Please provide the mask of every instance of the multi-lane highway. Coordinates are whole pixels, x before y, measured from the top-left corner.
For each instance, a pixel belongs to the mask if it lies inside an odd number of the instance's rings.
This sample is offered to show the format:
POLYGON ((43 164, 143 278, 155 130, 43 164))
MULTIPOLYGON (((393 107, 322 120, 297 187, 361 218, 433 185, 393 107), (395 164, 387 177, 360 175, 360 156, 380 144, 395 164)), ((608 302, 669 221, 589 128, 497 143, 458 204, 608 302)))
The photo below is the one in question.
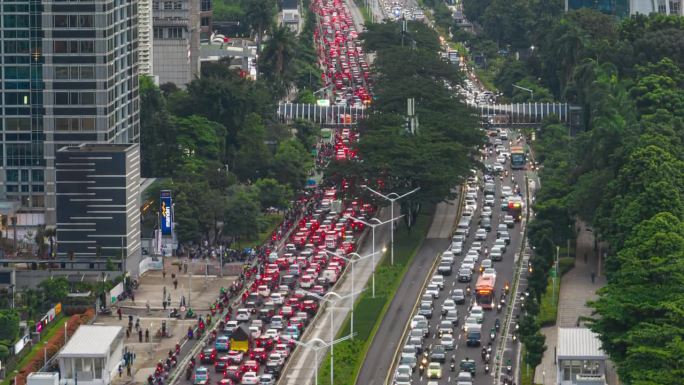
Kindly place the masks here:
MULTIPOLYGON (((421 302, 430 302, 433 309, 428 320, 428 331, 420 343, 419 349, 428 352, 427 363, 441 357, 441 353, 431 354, 442 350, 437 346, 448 340, 441 341, 439 334, 440 327, 445 328, 445 316, 442 312, 455 290, 461 290, 466 294, 464 303, 455 305, 459 319, 453 328, 454 348, 445 350, 443 362, 437 364, 432 377, 428 379, 429 369, 420 370, 420 363, 423 357, 422 353, 417 354, 417 363, 407 382, 396 381, 396 373, 401 357, 410 337, 411 326, 395 328, 389 335, 383 337, 384 353, 379 356, 368 357, 358 380, 371 384, 391 383, 408 384, 448 384, 456 382, 461 361, 468 359, 474 360, 476 365, 475 376, 472 383, 476 385, 493 384, 494 362, 504 320, 505 308, 498 312, 495 305, 492 310, 485 310, 481 330, 481 346, 467 347, 466 336, 462 328, 475 302, 475 288, 480 272, 480 266, 492 249, 498 237, 498 226, 503 224, 510 237, 510 242, 507 246, 501 261, 494 261, 493 266, 496 271, 495 304, 500 301, 505 284, 513 282, 515 262, 521 247, 523 222, 516 222, 510 227, 504 223, 504 217, 510 213, 503 211, 501 205, 504 194, 509 195, 508 190, 512 191, 513 196, 520 196, 524 202, 525 189, 521 187, 519 195, 516 191, 516 184, 523 185, 526 171, 510 169, 510 156, 501 157, 494 148, 500 141, 499 153, 510 154, 511 145, 519 145, 516 132, 502 130, 500 134, 490 130, 490 143, 484 163, 491 171, 478 173, 477 180, 471 180, 466 191, 467 202, 463 217, 468 223, 468 234, 462 246, 460 255, 455 256, 451 275, 444 275, 443 289, 439 290, 437 298, 431 300, 424 296, 424 290, 413 296, 411 302, 405 297, 400 298, 404 308, 420 308, 421 302), (473 248, 474 242, 480 242, 475 268, 470 282, 458 282, 459 271, 464 258, 473 248), (492 352, 490 358, 490 372, 486 373, 481 349, 490 343, 490 330, 496 330, 495 325, 497 318, 502 326, 492 342, 492 352), (490 229, 483 240, 476 240, 476 234, 490 215, 486 211, 491 211, 490 229), (494 183, 494 202, 490 198, 485 202, 485 187, 486 182, 494 183), (388 371, 373 372, 372 368, 393 368, 388 371), (503 170, 499 172, 494 171, 500 163, 503 170), (467 286, 471 287, 472 295, 467 295, 467 286), (449 370, 452 360, 455 365, 454 371, 449 370)), ((514 360, 513 350, 506 350, 503 359, 504 364, 508 359, 514 360)), ((416 284, 405 280, 402 287, 416 284)), ((431 275, 426 281, 431 282, 431 275)))

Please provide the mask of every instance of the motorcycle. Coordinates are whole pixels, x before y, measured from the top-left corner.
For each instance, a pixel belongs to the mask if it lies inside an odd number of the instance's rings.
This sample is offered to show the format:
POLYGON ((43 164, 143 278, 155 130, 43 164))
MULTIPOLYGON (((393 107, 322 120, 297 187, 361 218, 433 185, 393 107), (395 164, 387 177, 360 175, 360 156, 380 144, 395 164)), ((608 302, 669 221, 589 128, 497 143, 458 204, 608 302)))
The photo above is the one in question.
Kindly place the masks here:
POLYGON ((490 364, 485 364, 484 369, 484 373, 487 374, 488 374, 490 370, 489 365, 490 364))
POLYGON ((169 313, 169 318, 180 318, 181 316, 180 312, 175 308, 169 313))
POLYGON ((421 376, 422 376, 424 372, 424 368, 423 364, 420 364, 419 368, 419 372, 421 376))
POLYGON ((466 289, 466 293, 469 297, 471 294, 471 289, 469 285, 466 289))
POLYGON ((450 365, 450 371, 453 372, 455 371, 455 364, 452 362, 450 365))
POLYGON ((489 353, 485 355, 484 361, 487 365, 490 361, 490 355, 489 353))
POLYGON ((495 339, 496 335, 496 332, 493 328, 490 332, 490 339, 493 341, 495 339))
POLYGON ((500 313, 502 308, 501 304, 499 304, 501 303, 497 304, 497 313, 500 313))
POLYGON ((187 335, 188 339, 193 339, 194 335, 193 329, 190 326, 188 329, 187 335))
POLYGON ((497 332, 500 330, 500 320, 497 318, 495 321, 495 328, 497 332))

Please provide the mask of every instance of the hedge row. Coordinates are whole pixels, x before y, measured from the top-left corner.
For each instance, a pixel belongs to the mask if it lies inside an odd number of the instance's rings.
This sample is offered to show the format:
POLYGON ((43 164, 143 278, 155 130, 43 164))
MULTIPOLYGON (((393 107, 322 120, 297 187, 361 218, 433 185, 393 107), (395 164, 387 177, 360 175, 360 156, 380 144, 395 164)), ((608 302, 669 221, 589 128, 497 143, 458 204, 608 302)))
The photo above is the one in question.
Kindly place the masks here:
MULTIPOLYGON (((18 385, 26 384, 28 374, 39 371, 45 364, 43 351, 33 355, 35 356, 20 369, 16 378, 15 384, 18 385)), ((92 308, 85 311, 84 313, 72 315, 68 320, 66 330, 68 336, 72 336, 80 325, 86 324, 95 317, 95 312, 92 308)), ((47 353, 48 357, 51 357, 58 353, 60 349, 64 346, 64 342, 65 338, 64 333, 64 328, 59 328, 56 332, 46 343, 47 353)))

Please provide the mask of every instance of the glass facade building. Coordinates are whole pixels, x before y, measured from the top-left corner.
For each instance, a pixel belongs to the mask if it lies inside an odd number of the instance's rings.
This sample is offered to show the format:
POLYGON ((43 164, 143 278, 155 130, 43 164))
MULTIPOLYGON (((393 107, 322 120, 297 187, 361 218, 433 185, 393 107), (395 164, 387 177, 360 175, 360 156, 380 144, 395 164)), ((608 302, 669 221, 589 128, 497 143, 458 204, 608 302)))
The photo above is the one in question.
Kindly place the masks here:
POLYGON ((0 8, 0 43, 2 80, 0 86, 0 198, 20 201, 24 212, 43 213, 46 226, 55 225, 55 152, 61 147, 86 143, 129 143, 138 141, 139 129, 137 0, 2 0, 0 8))

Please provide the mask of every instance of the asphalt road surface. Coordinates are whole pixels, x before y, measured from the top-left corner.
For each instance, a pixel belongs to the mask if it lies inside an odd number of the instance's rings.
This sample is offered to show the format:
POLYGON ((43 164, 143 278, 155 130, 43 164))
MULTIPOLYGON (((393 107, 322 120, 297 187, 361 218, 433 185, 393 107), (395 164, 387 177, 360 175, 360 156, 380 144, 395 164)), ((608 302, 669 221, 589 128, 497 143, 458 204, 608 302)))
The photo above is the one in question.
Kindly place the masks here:
MULTIPOLYGON (((393 360, 396 349, 399 344, 403 347, 405 341, 401 340, 405 326, 414 315, 412 311, 416 301, 422 294, 421 287, 437 255, 448 248, 451 240, 443 239, 426 241, 407 273, 369 350, 360 372, 358 384, 382 385, 394 364, 393 360)), ((426 379, 427 373, 420 374, 416 367, 411 384, 427 384, 430 380, 443 385, 454 383, 459 370, 458 363, 467 357, 477 362, 477 372, 472 385, 493 384, 493 366, 488 374, 484 374, 484 362, 481 358, 481 347, 466 347, 465 339, 461 329, 475 295, 467 298, 465 304, 457 305, 459 316, 459 322, 454 331, 454 337, 458 341, 455 349, 447 352, 445 363, 441 364, 442 374, 440 379, 426 379), (457 367, 452 373, 449 366, 453 355, 457 367)), ((470 234, 463 248, 463 255, 456 258, 452 275, 446 276, 444 288, 434 302, 434 313, 429 322, 429 336, 424 339, 423 346, 429 348, 440 343, 437 333, 439 323, 442 319, 441 310, 444 301, 450 297, 453 289, 465 289, 469 284, 473 290, 479 274, 477 267, 470 283, 457 283, 458 271, 460 263, 472 244, 479 225, 481 211, 484 203, 482 193, 479 189, 477 209, 471 221, 470 234)), ((514 227, 508 229, 511 240, 501 261, 493 263, 497 273, 496 285, 497 303, 506 281, 513 282, 514 264, 515 255, 520 251, 522 232, 522 223, 515 223, 514 227)), ((483 244, 490 249, 497 238, 497 225, 503 221, 505 213, 501 209, 501 185, 507 185, 513 187, 511 177, 505 177, 502 182, 498 176, 493 179, 496 185, 496 200, 492 208, 492 228, 483 244)), ((482 325, 482 343, 485 347, 490 340, 489 333, 498 317, 503 324, 505 311, 498 312, 494 309, 485 311, 484 321, 482 325)), ((505 167, 520 185, 524 179, 524 170, 510 171, 510 161, 507 160, 505 167)), ((496 162, 496 152, 485 161, 492 164, 496 162)), ((495 354, 499 336, 492 343, 492 355, 495 354)), ((389 379, 393 384, 394 373, 390 373, 389 379)), ((510 132, 510 137, 514 140, 515 134, 510 132)), ((485 258, 481 254, 478 264, 485 258)), ((504 361, 515 357, 504 357, 504 361)), ((493 355, 490 362, 495 361, 493 355)))

